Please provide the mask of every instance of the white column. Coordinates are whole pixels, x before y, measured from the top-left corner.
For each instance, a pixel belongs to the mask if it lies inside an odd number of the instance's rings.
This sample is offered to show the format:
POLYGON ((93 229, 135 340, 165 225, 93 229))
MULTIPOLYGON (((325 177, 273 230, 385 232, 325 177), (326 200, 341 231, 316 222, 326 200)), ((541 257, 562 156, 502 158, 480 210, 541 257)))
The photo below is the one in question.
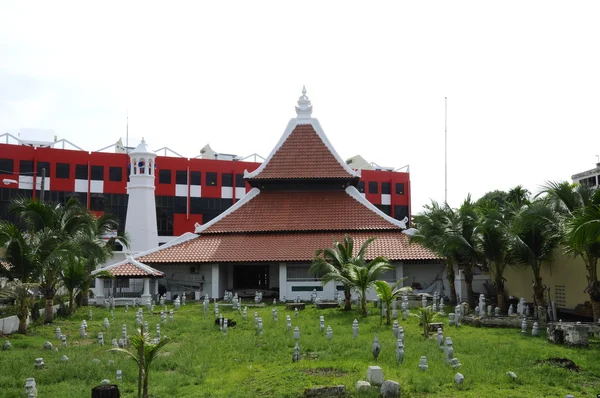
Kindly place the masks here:
POLYGON ((212 267, 211 277, 212 281, 211 280, 212 284, 211 298, 216 298, 220 297, 219 292, 219 264, 213 264, 212 267))
POLYGON ((95 283, 96 288, 94 289, 97 293, 95 295, 96 301, 96 305, 103 305, 103 302, 105 298, 104 293, 104 279, 102 278, 95 278, 95 283))
MULTIPOLYGON (((399 281, 403 279, 404 278, 403 267, 403 262, 398 262, 395 264, 396 280, 397 281, 399 281)), ((404 287, 404 281, 399 284, 400 287, 404 287)))
POLYGON ((280 292, 279 301, 282 301, 284 296, 286 296, 286 299, 290 299, 287 296, 287 264, 285 263, 280 263, 279 266, 279 286, 280 292))
MULTIPOLYGON (((141 296, 142 300, 143 299, 151 298, 150 289, 150 282, 149 278, 144 278, 143 281, 144 283, 143 292, 141 296)), ((143 300, 142 304, 145 304, 145 300, 143 300)))
POLYGON ((462 270, 459 270, 455 275, 455 287, 457 296, 457 300, 459 300, 459 302, 468 302, 468 300, 464 275, 462 270))

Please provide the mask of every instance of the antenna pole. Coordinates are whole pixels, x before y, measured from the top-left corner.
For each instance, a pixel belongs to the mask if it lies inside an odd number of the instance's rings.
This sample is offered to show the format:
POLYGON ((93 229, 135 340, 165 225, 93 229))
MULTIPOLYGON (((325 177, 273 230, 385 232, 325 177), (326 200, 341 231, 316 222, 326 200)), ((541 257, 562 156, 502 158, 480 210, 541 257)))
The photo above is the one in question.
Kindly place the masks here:
POLYGON ((444 141, 445 147, 445 152, 444 156, 445 164, 445 203, 447 203, 447 97, 445 97, 445 143, 444 141))

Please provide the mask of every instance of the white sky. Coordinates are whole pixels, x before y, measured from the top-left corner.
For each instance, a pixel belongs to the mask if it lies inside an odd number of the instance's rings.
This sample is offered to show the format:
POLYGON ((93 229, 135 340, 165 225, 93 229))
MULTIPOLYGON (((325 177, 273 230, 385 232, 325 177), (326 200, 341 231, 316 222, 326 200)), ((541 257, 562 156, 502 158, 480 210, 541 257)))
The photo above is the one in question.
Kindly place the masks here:
POLYGON ((457 207, 469 192, 476 198, 489 190, 504 189, 520 184, 535 192, 545 180, 563 180, 578 172, 593 168, 600 150, 600 2, 473 1, 365 2, 329 1, 235 1, 156 2, 45 2, 1 1, 0 6, 0 132, 16 133, 21 128, 49 129, 91 151, 125 138, 126 115, 129 111, 130 146, 144 136, 153 149, 167 146, 191 158, 208 142, 216 152, 269 155, 291 117, 303 84, 327 136, 344 159, 358 154, 383 166, 399 167, 410 163, 414 214, 431 199, 444 200, 444 97, 448 96, 448 202, 457 207))

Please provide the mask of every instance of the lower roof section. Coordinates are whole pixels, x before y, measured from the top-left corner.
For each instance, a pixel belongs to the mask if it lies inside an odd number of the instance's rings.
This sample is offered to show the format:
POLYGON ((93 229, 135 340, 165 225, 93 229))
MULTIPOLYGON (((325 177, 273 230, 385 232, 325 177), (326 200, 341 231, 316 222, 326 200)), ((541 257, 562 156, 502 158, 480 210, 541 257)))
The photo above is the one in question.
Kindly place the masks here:
MULTIPOLYGON (((343 241, 345 232, 330 232, 280 233, 258 234, 254 233, 240 234, 202 234, 195 238, 141 256, 136 259, 144 263, 172 263, 235 262, 312 261, 316 250, 332 247, 335 240, 343 241)), ((418 244, 409 242, 409 237, 400 231, 358 231, 348 233, 354 240, 355 251, 369 238, 374 237, 375 241, 371 243, 366 257, 370 259, 379 256, 383 256, 390 260, 438 260, 439 256, 418 244)))

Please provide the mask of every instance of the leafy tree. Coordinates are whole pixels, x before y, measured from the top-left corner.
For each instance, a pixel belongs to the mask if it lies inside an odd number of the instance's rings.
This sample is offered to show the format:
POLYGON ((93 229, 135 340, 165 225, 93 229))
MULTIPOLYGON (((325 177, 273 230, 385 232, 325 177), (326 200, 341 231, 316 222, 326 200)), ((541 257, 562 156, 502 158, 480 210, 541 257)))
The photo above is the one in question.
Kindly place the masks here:
POLYGON ((555 252, 562 239, 561 228, 557 214, 549 201, 544 199, 538 199, 525 206, 514 216, 511 238, 511 249, 517 263, 531 268, 533 273, 533 293, 536 306, 544 306, 544 288, 541 273, 542 268, 545 263, 551 264, 555 256, 555 252))
POLYGON ((439 317, 439 313, 433 312, 432 306, 429 306, 425 308, 417 307, 417 313, 411 313, 410 316, 418 318, 422 327, 423 335, 425 339, 429 338, 430 334, 430 324, 436 321, 439 317))
POLYGON ((138 364, 138 398, 148 398, 148 393, 149 371, 153 361, 157 358, 161 350, 172 340, 167 337, 164 337, 155 343, 148 332, 144 331, 143 324, 138 331, 139 332, 130 337, 130 348, 126 349, 122 348, 114 348, 110 351, 122 352, 138 364))
POLYGON ((8 282, 0 291, 0 299, 4 299, 13 300, 17 310, 17 315, 19 322, 18 333, 23 334, 27 334, 27 320, 29 313, 29 311, 36 297, 35 291, 39 288, 39 284, 31 283, 24 283, 17 279, 8 282))
POLYGON ((353 288, 359 292, 361 304, 361 313, 363 317, 367 317, 367 291, 375 286, 375 284, 383 274, 394 269, 394 268, 386 258, 380 256, 369 262, 362 260, 360 264, 352 264, 348 277, 348 280, 353 288))
POLYGON ((387 317, 386 321, 387 325, 391 325, 391 320, 390 313, 392 306, 393 301, 395 301, 399 295, 400 295, 412 292, 413 288, 409 286, 405 287, 398 287, 406 278, 402 278, 401 280, 397 281, 394 285, 390 286, 388 282, 380 280, 375 281, 374 285, 376 293, 380 299, 381 303, 386 305, 387 311, 387 317))
POLYGON ((410 236, 410 241, 420 244, 434 252, 444 259, 448 282, 450 289, 450 302, 455 305, 457 301, 456 293, 454 265, 458 263, 455 254, 448 244, 449 236, 453 233, 456 222, 456 213, 446 204, 442 205, 432 200, 432 204, 423 206, 425 210, 413 218, 413 223, 417 232, 410 236))
POLYGON ((354 243, 352 237, 344 236, 343 244, 335 240, 333 248, 320 249, 316 251, 310 271, 319 276, 322 280, 324 285, 332 281, 342 282, 344 289, 345 301, 344 310, 351 310, 351 295, 352 285, 349 281, 349 273, 352 264, 357 264, 361 263, 369 245, 374 239, 369 239, 362 244, 355 257, 353 253, 354 249, 354 243))

